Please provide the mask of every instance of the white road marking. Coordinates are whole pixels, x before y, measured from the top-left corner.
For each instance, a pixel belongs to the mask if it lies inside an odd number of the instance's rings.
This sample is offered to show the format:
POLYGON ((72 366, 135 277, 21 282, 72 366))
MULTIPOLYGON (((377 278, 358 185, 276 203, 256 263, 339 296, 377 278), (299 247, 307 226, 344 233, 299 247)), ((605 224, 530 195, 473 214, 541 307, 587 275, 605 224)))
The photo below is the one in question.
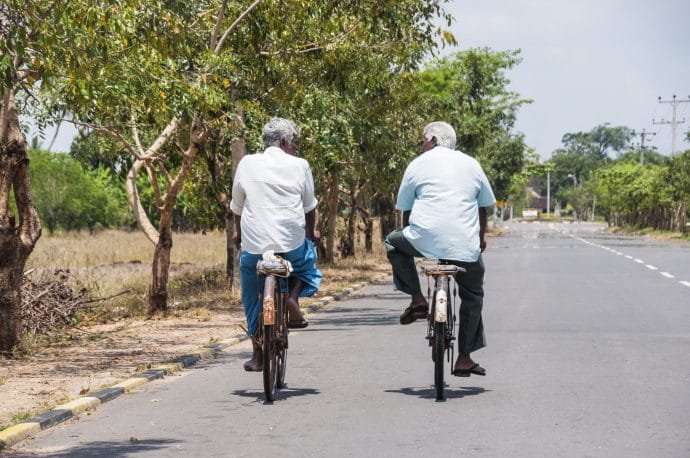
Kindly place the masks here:
MULTIPOLYGON (((651 264, 647 264, 641 259, 628 255, 611 248, 596 243, 590 242, 582 238, 574 236, 575 235, 567 234, 571 237, 582 242, 595 247, 601 248, 605 250, 616 254, 617 255, 625 256, 625 258, 632 260, 639 264, 644 264, 649 269, 655 271, 659 270, 659 268, 651 264)), ((673 274, 663 271, 659 273, 666 278, 676 278, 673 274)), ((690 288, 690 281, 679 281, 679 283, 685 286, 690 288)))

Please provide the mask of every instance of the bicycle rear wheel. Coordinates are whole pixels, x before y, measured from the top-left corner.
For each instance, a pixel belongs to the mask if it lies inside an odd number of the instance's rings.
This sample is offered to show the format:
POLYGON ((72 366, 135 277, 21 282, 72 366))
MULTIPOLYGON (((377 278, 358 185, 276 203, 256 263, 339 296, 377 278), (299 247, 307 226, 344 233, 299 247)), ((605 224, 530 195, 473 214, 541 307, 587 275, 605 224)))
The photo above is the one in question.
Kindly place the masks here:
POLYGON ((285 381, 287 361, 288 335, 289 331, 287 326, 288 318, 288 314, 287 307, 285 303, 285 296, 279 290, 276 294, 280 294, 280 302, 276 302, 279 306, 277 312, 278 321, 277 328, 279 330, 280 338, 276 343, 277 365, 277 388, 285 388, 285 381))
POLYGON ((275 343, 275 325, 265 325, 263 331, 264 332, 263 339, 263 377, 265 398, 267 402, 274 402, 277 389, 278 372, 277 369, 277 353, 274 349, 275 343))
POLYGON ((434 360, 434 381, 436 393, 436 399, 441 401, 444 397, 444 357, 446 333, 446 323, 442 322, 436 322, 434 325, 433 346, 434 360))

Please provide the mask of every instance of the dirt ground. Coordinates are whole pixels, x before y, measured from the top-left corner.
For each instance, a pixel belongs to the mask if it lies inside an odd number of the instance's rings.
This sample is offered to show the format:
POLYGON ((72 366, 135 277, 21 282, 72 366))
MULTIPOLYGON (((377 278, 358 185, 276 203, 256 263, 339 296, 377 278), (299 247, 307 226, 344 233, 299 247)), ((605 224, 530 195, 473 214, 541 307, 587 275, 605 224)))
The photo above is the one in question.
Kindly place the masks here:
MULTIPOLYGON (((0 430, 38 414, 48 411, 56 406, 86 394, 112 385, 132 376, 138 371, 161 363, 180 355, 191 353, 214 341, 243 335, 244 315, 240 304, 217 304, 212 306, 198 307, 175 314, 171 317, 154 319, 123 319, 114 322, 81 328, 77 327, 62 330, 52 343, 41 347, 38 352, 25 359, 0 359, 0 430)), ((344 289, 351 284, 375 279, 387 275, 387 266, 382 264, 366 271, 358 270, 356 275, 336 276, 326 270, 324 284, 315 297, 302 299, 303 306, 344 289)))

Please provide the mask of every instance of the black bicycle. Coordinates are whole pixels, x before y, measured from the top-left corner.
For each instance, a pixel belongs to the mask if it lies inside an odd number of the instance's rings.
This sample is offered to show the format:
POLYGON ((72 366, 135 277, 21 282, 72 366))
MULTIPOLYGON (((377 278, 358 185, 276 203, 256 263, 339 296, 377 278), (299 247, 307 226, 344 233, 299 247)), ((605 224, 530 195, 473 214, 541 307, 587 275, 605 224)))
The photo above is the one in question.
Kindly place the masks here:
POLYGON ((286 302, 287 293, 281 287, 281 278, 286 284, 292 270, 290 262, 279 256, 273 256, 272 258, 260 260, 257 265, 257 273, 265 278, 263 301, 263 311, 261 316, 260 337, 262 343, 263 361, 263 374, 264 390, 266 402, 274 402, 277 390, 285 386, 285 380, 287 360, 288 338, 288 312, 286 302))
POLYGON ((452 366, 454 359, 453 346, 456 317, 455 312, 456 308, 457 288, 455 277, 459 272, 465 272, 464 268, 452 264, 448 261, 440 260, 431 263, 427 260, 421 267, 422 273, 434 279, 433 296, 429 285, 427 295, 431 308, 427 318, 428 324, 426 338, 432 348, 432 360, 434 364, 434 383, 436 391, 436 400, 444 400, 444 355, 452 366), (451 296, 451 283, 453 286, 451 296))

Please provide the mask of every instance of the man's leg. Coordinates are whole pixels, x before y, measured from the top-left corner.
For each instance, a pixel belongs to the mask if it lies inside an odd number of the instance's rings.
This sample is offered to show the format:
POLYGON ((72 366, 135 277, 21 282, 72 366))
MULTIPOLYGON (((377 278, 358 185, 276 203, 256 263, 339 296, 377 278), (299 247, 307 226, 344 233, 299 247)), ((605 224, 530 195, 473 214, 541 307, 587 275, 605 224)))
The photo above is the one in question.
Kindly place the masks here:
POLYGON ((304 328, 308 326, 308 323, 300 309, 299 302, 299 296, 304 286, 304 282, 298 278, 291 278, 289 282, 288 296, 286 300, 286 304, 288 308, 289 317, 288 324, 288 328, 304 328))
POLYGON ((477 262, 469 263, 458 263, 467 270, 458 274, 457 279, 459 286, 461 300, 458 339, 458 357, 454 367, 454 374, 460 376, 469 376, 470 374, 485 375, 486 371, 471 359, 470 353, 486 346, 483 323, 481 314, 482 310, 484 293, 483 288, 484 266, 481 254, 477 262))
POLYGON ((241 281, 242 301, 248 328, 248 332, 251 337, 253 353, 251 359, 245 362, 243 367, 247 371, 262 371, 263 367, 262 351, 260 343, 256 337, 258 331, 259 323, 258 316, 262 308, 260 300, 259 286, 256 270, 256 265, 260 256, 242 252, 240 258, 240 269, 241 281))
POLYGON ((415 249, 404 236, 400 228, 391 232, 385 239, 385 244, 387 252, 387 256, 392 267, 394 283, 397 289, 411 295, 411 303, 400 317, 401 324, 409 324, 420 318, 425 318, 428 311, 428 304, 425 297, 422 293, 414 259, 415 256, 422 257, 422 254, 415 249))
POLYGON ((285 258, 291 262, 293 269, 293 273, 289 279, 288 290, 287 304, 289 315, 288 327, 293 328, 304 328, 308 326, 308 323, 300 309, 299 302, 299 297, 307 296, 311 296, 317 292, 323 277, 316 265, 318 259, 315 247, 311 241, 305 239, 303 245, 294 250, 285 254, 285 258))

